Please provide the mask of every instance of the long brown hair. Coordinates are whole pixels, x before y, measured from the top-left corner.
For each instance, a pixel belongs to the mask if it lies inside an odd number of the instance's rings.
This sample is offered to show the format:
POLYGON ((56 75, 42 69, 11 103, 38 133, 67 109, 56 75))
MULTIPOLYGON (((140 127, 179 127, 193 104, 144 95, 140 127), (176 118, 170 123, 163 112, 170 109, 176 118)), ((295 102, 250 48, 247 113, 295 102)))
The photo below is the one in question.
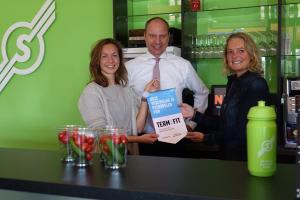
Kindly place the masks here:
POLYGON ((111 38, 108 38, 97 41, 94 45, 93 48, 90 54, 91 61, 90 62, 89 68, 90 72, 90 82, 95 82, 103 87, 108 87, 109 83, 108 84, 108 79, 105 77, 101 71, 100 62, 103 46, 108 44, 112 44, 116 46, 118 50, 118 53, 120 61, 119 67, 115 74, 115 81, 118 85, 122 85, 124 88, 128 83, 128 76, 127 78, 128 73, 125 67, 124 60, 123 52, 122 50, 122 46, 120 42, 111 38))
POLYGON ((245 33, 240 32, 238 33, 234 33, 229 36, 226 41, 225 47, 224 48, 222 61, 223 63, 223 72, 226 76, 231 75, 236 73, 229 67, 229 66, 227 58, 227 52, 228 42, 232 39, 236 38, 240 38, 244 40, 245 47, 247 51, 250 56, 250 62, 248 68, 249 71, 259 73, 257 74, 263 75, 264 72, 262 68, 261 62, 261 58, 256 44, 252 39, 250 36, 245 33))

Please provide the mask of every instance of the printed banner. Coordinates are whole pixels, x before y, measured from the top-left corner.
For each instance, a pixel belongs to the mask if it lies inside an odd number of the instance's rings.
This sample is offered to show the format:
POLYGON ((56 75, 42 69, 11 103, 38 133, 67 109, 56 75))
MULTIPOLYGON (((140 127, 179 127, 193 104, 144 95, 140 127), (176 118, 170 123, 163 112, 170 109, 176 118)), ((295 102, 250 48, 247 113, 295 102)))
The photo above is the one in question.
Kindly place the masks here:
POLYGON ((185 123, 179 107, 178 106, 178 101, 175 93, 175 89, 171 88, 173 89, 162 90, 155 92, 150 93, 149 97, 147 98, 155 130, 158 135, 159 133, 158 141, 165 142, 175 144, 179 141, 186 136, 187 131, 185 123))

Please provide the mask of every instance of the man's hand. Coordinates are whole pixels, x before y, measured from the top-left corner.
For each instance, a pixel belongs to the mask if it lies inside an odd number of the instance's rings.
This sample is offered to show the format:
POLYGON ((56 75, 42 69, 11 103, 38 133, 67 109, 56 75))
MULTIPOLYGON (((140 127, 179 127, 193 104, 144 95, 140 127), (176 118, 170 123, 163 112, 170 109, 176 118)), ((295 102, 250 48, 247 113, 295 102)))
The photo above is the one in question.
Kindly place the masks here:
POLYGON ((179 106, 182 113, 183 117, 188 118, 189 118, 193 117, 195 110, 194 112, 194 108, 189 105, 184 103, 181 103, 177 105, 179 106))
POLYGON ((203 140, 204 134, 199 132, 188 132, 186 137, 185 135, 185 138, 190 139, 194 142, 203 142, 203 140))

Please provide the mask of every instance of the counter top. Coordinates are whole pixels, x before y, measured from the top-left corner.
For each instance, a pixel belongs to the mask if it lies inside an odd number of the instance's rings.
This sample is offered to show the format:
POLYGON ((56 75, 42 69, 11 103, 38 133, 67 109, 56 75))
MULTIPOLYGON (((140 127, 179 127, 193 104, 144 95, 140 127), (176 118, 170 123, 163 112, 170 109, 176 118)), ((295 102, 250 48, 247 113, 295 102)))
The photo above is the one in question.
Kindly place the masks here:
POLYGON ((95 154, 94 165, 83 168, 75 167, 68 163, 59 161, 59 151, 33 150, 0 148, 0 189, 21 191, 65 196, 100 199, 149 199, 153 200, 184 199, 251 199, 259 200, 278 199, 295 199, 296 178, 296 169, 295 165, 289 164, 277 164, 277 171, 273 177, 263 178, 251 176, 248 171, 246 162, 241 162, 199 159, 175 158, 144 156, 127 156, 127 167, 118 170, 106 169, 99 159, 99 154, 95 154))

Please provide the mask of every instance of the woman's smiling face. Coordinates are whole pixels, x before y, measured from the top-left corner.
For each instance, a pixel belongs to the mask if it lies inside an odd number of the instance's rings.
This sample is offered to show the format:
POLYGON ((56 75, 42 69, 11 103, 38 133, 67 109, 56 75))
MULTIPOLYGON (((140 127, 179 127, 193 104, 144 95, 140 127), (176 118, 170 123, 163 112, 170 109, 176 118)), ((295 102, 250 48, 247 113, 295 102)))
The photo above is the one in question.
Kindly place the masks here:
POLYGON ((237 74, 237 77, 239 77, 243 74, 248 71, 249 65, 251 61, 250 55, 247 51, 246 49, 244 40, 240 38, 233 38, 228 41, 227 50, 227 61, 230 68, 231 69, 237 74))
POLYGON ((118 69, 119 68, 120 60, 117 47, 113 44, 107 44, 103 46, 100 61, 100 67, 102 72, 106 77, 113 76, 118 69))

